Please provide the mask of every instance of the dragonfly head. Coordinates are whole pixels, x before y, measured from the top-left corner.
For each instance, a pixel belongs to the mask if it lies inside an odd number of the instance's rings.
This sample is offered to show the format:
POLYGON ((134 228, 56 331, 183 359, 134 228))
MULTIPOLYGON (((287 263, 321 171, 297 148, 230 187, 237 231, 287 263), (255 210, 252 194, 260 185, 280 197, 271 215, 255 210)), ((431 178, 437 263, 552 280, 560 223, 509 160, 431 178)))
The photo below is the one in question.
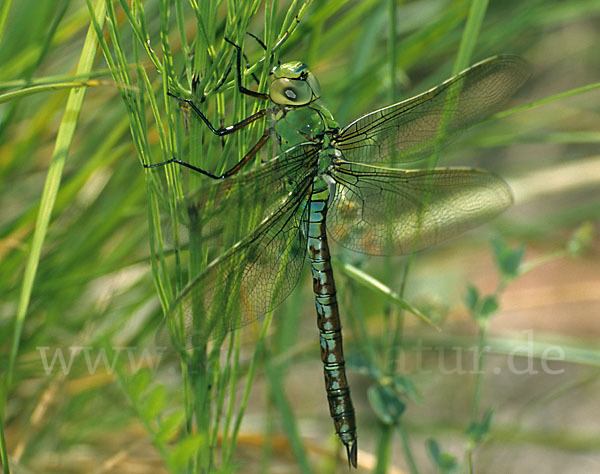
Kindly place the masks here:
POLYGON ((271 73, 273 77, 269 93, 271 100, 277 104, 287 106, 296 107, 305 106, 316 100, 320 97, 320 86, 315 76, 309 71, 307 66, 300 62, 289 62, 276 66, 271 73))

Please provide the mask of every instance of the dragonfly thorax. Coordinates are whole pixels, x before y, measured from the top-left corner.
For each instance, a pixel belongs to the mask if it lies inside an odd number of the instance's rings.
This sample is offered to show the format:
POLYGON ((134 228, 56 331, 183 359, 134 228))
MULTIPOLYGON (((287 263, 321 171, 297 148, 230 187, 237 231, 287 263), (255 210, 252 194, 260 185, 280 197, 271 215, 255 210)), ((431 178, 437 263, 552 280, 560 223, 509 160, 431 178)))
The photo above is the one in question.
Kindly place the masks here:
POLYGON ((281 64, 275 67, 271 73, 273 80, 270 87, 269 95, 272 101, 279 105, 294 107, 299 107, 307 105, 316 100, 320 97, 320 86, 315 76, 309 71, 307 66, 299 61, 281 64))
POLYGON ((331 147, 326 147, 319 153, 318 162, 318 176, 319 176, 327 181, 328 177, 330 180, 330 174, 332 163, 338 159, 342 156, 340 151, 335 148, 331 147))

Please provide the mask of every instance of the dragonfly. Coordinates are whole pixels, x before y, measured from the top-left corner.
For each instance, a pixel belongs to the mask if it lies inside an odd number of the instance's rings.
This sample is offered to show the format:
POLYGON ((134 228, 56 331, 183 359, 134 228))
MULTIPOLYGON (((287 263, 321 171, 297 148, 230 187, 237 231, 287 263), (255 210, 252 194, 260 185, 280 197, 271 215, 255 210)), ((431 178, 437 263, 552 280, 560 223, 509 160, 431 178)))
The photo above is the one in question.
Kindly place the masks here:
POLYGON ((232 332, 273 310, 289 296, 300 277, 307 254, 310 261, 327 400, 336 433, 346 449, 349 465, 356 467, 358 452, 356 419, 345 369, 340 314, 330 254, 329 237, 347 249, 371 255, 406 255, 458 235, 499 215, 514 202, 510 187, 501 177, 483 170, 468 168, 420 168, 413 165, 439 152, 440 147, 468 127, 498 111, 524 83, 528 75, 527 63, 518 56, 500 55, 485 59, 421 94, 361 116, 342 128, 322 103, 319 83, 313 73, 302 62, 288 62, 275 66, 270 73, 270 87, 266 93, 244 88, 241 71, 241 47, 228 40, 237 50, 237 88, 239 92, 267 103, 266 107, 235 124, 216 129, 192 100, 171 95, 189 106, 216 136, 229 135, 264 117, 273 117, 270 126, 237 164, 218 175, 177 158, 144 166, 151 168, 175 163, 212 179, 185 198, 185 222, 201 242, 233 242, 181 290, 166 317, 183 314, 188 340, 203 341, 232 332), (255 167, 246 166, 271 137, 281 138, 276 127, 300 111, 313 118, 310 126, 298 129, 301 141, 255 167))

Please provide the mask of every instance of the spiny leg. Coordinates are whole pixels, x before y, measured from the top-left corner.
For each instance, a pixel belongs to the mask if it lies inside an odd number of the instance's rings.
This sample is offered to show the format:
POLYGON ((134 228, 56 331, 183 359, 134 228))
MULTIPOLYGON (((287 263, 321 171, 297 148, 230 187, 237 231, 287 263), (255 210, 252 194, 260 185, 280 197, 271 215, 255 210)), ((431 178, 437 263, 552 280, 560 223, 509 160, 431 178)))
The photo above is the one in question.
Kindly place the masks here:
POLYGON ((245 33, 254 39, 255 39, 265 52, 267 49, 267 47, 265 43, 257 36, 250 32, 247 32, 245 33))
POLYGON ((243 94, 248 96, 265 100, 269 100, 270 98, 268 94, 255 91, 248 89, 242 85, 241 67, 242 49, 241 47, 226 37, 223 39, 236 49, 236 81, 239 92, 243 94))
MULTIPOLYGON (((234 60, 234 58, 231 58, 225 72, 219 80, 217 84, 210 93, 214 93, 219 91, 222 86, 226 83, 232 68, 234 60)), ((249 32, 247 34, 255 39, 264 50, 266 50, 266 46, 262 40, 256 36, 249 32)), ((199 78, 196 72, 192 79, 192 90, 194 91, 199 82, 199 78)), ((246 70, 250 69, 250 65, 249 60, 246 54, 242 52, 243 57, 245 61, 246 70)), ((260 82, 256 74, 252 72, 251 75, 254 80, 258 86, 260 82)), ((206 93, 205 91, 200 99, 200 103, 204 102, 206 98, 206 93)), ((236 49, 236 56, 241 48, 237 45, 235 45, 236 49)), ((231 40, 226 39, 227 42, 231 43, 231 40)))
MULTIPOLYGON (((267 128, 259 140, 246 154, 238 163, 220 175, 217 175, 184 161, 175 158, 159 163, 143 165, 146 168, 153 168, 163 166, 170 163, 175 163, 193 170, 213 179, 221 179, 229 177, 235 174, 249 162, 267 142, 272 130, 267 128)), ((168 92, 168 95, 185 104, 191 108, 194 112, 207 126, 211 132, 218 136, 223 136, 228 135, 244 128, 250 124, 263 117, 269 112, 269 109, 263 109, 232 125, 225 127, 215 128, 207 118, 191 99, 187 99, 168 92)), ((269 95, 249 90, 242 85, 241 78, 241 64, 242 48, 226 38, 224 39, 236 48, 237 84, 239 92, 255 98, 269 100, 269 95)), ((225 79, 229 72, 228 70, 224 77, 225 79)))
MULTIPOLYGON (((263 117, 268 113, 268 109, 263 109, 235 124, 225 127, 216 128, 195 104, 191 99, 183 98, 168 91, 168 95, 189 106, 203 122, 207 125, 211 132, 218 136, 224 136, 239 130, 245 127, 251 123, 263 117)), ((236 49, 236 81, 239 92, 248 96, 264 100, 271 100, 268 94, 250 90, 242 85, 241 66, 241 60, 243 53, 241 47, 227 38, 223 39, 236 49)), ((230 71, 231 67, 229 67, 222 79, 214 90, 218 90, 224 83, 230 71)), ((205 101, 203 96, 201 102, 205 101)))
MULTIPOLYGON (((234 59, 232 56, 232 60, 229 64, 225 73, 216 86, 212 92, 216 92, 226 83, 232 68, 234 59)), ((246 66, 246 70, 250 69, 250 64, 247 56, 244 52, 243 55, 246 66)), ((254 72, 252 72, 251 75, 255 82, 258 87, 260 83, 258 78, 254 72)), ((206 95, 203 94, 201 102, 204 102, 206 95)), ((221 120, 221 128, 223 128, 223 120, 221 120)), ((224 142, 222 137, 222 144, 224 147, 224 142)))
POLYGON ((168 95, 183 103, 187 104, 202 121, 207 125, 211 132, 218 136, 225 136, 244 128, 253 122, 265 116, 269 111, 269 109, 263 109, 232 125, 225 127, 215 128, 207 118, 200 110, 191 99, 188 99, 180 97, 168 92, 168 95))
MULTIPOLYGON (((224 85, 228 78, 232 68, 233 63, 230 63, 224 75, 219 81, 217 85, 213 90, 213 92, 216 92, 224 85)), ((246 65, 246 70, 250 69, 250 64, 247 55, 243 52, 243 57, 245 61, 246 65)), ((261 40, 251 33, 246 33, 256 39, 263 48, 263 49, 267 48, 261 40)), ((258 86, 260 82, 256 74, 252 72, 251 75, 254 80, 258 86)), ((203 98, 202 102, 204 100, 204 96, 203 98)), ((237 55, 237 50, 236 53, 237 55)))
MULTIPOLYGON (((214 179, 220 179, 233 175, 243 167, 258 151, 268 140, 271 131, 266 130, 256 144, 237 164, 221 175, 216 175, 181 160, 173 158, 164 162, 150 165, 143 165, 147 168, 162 166, 171 163, 177 163, 199 172, 214 179)), ((191 100, 179 97, 171 93, 167 94, 188 105, 209 128, 212 132, 219 136, 227 135, 243 128, 254 121, 266 115, 267 109, 262 110, 233 125, 226 127, 215 128, 206 117, 191 100)), ((242 85, 241 72, 241 57, 244 56, 248 68, 248 60, 241 47, 225 37, 224 39, 236 49, 236 79, 237 87, 240 93, 264 100, 270 100, 269 95, 248 89, 242 85)), ((312 0, 307 0, 295 16, 292 23, 274 46, 272 51, 278 49, 296 29, 312 0)), ((214 88, 215 92, 224 84, 231 70, 231 64, 219 84, 214 88)), ((254 34, 248 32, 247 34, 254 38, 265 51, 267 50, 266 44, 254 34)), ((252 74, 255 81, 259 82, 254 74, 252 74)), ((205 101, 203 96, 201 102, 205 101)))
POLYGON ((259 140, 238 163, 221 175, 217 175, 184 161, 174 158, 168 160, 163 162, 151 164, 143 164, 143 168, 154 168, 164 166, 168 164, 173 163, 180 165, 192 170, 200 173, 210 178, 217 180, 229 177, 235 174, 249 162, 265 144, 268 140, 271 133, 271 129, 267 128, 259 140))

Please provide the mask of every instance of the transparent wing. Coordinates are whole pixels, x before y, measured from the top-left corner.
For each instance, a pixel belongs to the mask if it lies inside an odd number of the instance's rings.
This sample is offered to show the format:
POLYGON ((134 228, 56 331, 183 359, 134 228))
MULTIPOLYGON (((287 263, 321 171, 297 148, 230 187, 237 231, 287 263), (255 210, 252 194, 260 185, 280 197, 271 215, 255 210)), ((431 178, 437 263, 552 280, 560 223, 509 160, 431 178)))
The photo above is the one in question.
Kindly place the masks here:
POLYGON ((355 162, 399 164, 413 162, 428 156, 438 147, 464 129, 499 110, 524 82, 528 76, 527 62, 516 56, 505 55, 493 57, 477 63, 441 84, 417 96, 375 111, 361 117, 343 129, 334 140, 336 147, 342 151, 346 160, 355 162))
POLYGON ((214 181, 186 196, 180 207, 179 218, 196 241, 208 246, 228 247, 241 240, 268 216, 277 210, 288 199, 289 193, 300 185, 311 171, 317 157, 318 149, 308 142, 293 147, 266 163, 252 170, 218 181, 214 181))
POLYGON ((210 264, 204 272, 188 283, 174 303, 168 317, 173 317, 183 310, 184 321, 185 344, 189 346, 201 341, 221 336, 225 333, 255 320, 282 302, 294 288, 300 275, 306 253, 307 217, 307 205, 312 184, 312 176, 305 176, 305 180, 298 185, 279 208, 257 226, 253 231, 210 264))
POLYGON ((336 182, 336 191, 327 213, 327 227, 331 237, 343 246, 352 250, 373 255, 405 254, 422 249, 441 241, 458 235, 491 219, 506 209, 512 202, 512 193, 507 183, 501 178, 485 171, 472 169, 396 170, 346 163, 338 166, 330 174, 336 182))

